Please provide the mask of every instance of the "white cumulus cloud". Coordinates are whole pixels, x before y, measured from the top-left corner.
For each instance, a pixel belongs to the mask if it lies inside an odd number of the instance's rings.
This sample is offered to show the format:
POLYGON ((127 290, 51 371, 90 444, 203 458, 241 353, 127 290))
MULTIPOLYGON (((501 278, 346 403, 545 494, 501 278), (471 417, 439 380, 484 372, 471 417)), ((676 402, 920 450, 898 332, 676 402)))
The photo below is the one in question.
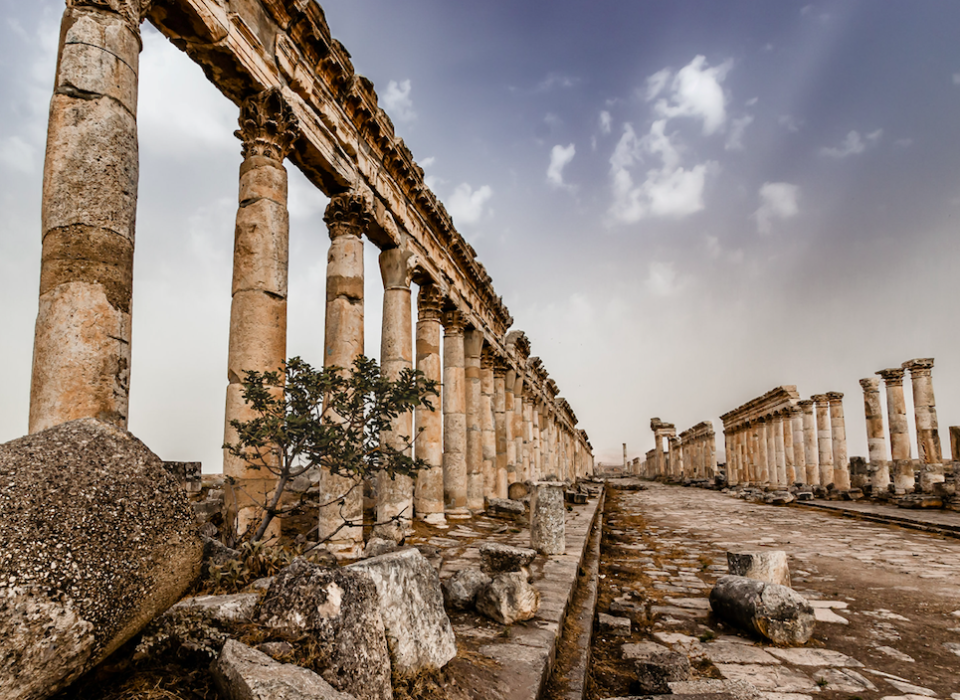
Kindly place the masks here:
POLYGON ((494 195, 491 186, 484 185, 475 190, 467 183, 461 183, 454 191, 447 203, 447 207, 456 224, 475 224, 484 216, 486 205, 494 195))
POLYGON ((960 73, 954 73, 952 77, 953 84, 956 85, 960 86, 960 73))
POLYGON ((753 115, 744 115, 744 116, 736 118, 731 121, 731 125, 725 146, 726 150, 743 150, 743 137, 747 128, 754 120, 753 115))
POLYGON ((412 82, 408 79, 400 82, 390 80, 385 94, 382 98, 385 109, 392 119, 396 119, 403 122, 411 122, 417 120, 417 114, 414 109, 411 97, 412 82))
POLYGON ((612 130, 612 118, 610 112, 606 111, 601 111, 599 119, 599 122, 601 133, 606 134, 610 134, 612 130))
POLYGON ((786 183, 777 183, 765 182, 759 190, 760 206, 753 215, 761 234, 767 234, 771 233, 774 221, 790 219, 798 215, 799 211, 799 199, 800 191, 797 185, 786 183))
POLYGON ((853 155, 857 155, 863 153, 868 147, 876 144, 882 136, 882 129, 879 129, 862 137, 859 132, 855 130, 849 132, 839 147, 825 147, 820 149, 821 155, 834 158, 841 159, 853 155))
POLYGON ((547 171, 547 179, 550 184, 557 187, 568 187, 563 179, 563 170, 573 159, 575 155, 575 145, 571 143, 567 146, 556 145, 552 148, 550 162, 547 171))
MULTIPOLYGON (((678 71, 669 82, 669 94, 657 100, 655 110, 658 115, 665 118, 684 117, 697 118, 703 120, 703 134, 708 135, 713 134, 724 127, 726 120, 726 98, 721 85, 732 66, 732 61, 728 60, 717 66, 709 66, 704 56, 698 55, 689 64, 678 71)), ((669 71, 665 69, 647 79, 647 97, 648 101, 660 95, 664 90, 670 77, 669 71)))

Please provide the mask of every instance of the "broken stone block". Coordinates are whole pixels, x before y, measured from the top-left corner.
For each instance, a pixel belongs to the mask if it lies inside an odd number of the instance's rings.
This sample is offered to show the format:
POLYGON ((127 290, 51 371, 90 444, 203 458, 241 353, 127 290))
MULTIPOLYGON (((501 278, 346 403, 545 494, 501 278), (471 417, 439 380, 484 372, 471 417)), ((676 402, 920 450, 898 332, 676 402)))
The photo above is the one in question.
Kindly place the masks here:
POLYGON ((442 584, 444 600, 448 608, 455 610, 465 610, 473 608, 479 591, 491 582, 491 578, 480 570, 468 568, 455 573, 442 584))
POLYGON ((636 672, 636 684, 640 692, 647 693, 670 694, 669 682, 690 680, 690 666, 688 658, 684 655, 652 642, 642 642, 638 644, 624 644, 621 649, 623 658, 633 662, 636 672))
POLYGON ((608 634, 614 636, 624 636, 629 637, 631 634, 631 619, 624 617, 618 617, 600 612, 599 617, 599 631, 604 634, 608 634))
POLYGON ((227 641, 218 659, 211 669, 212 676, 220 692, 230 700, 323 700, 357 700, 355 696, 339 692, 317 674, 309 670, 293 664, 283 664, 275 661, 265 654, 232 639, 227 641))
POLYGON ((456 639, 449 619, 444 608, 440 580, 437 572, 417 549, 404 549, 352 564, 346 569, 364 572, 372 579, 377 589, 381 616, 394 669, 402 673, 414 673, 427 669, 439 669, 446 665, 457 653, 456 639))
POLYGON ((531 547, 539 553, 547 555, 563 554, 566 550, 565 531, 565 520, 566 516, 563 483, 541 481, 534 484, 530 505, 531 547))
POLYGON ((528 581, 528 574, 524 571, 511 571, 497 574, 477 595, 476 607, 479 612, 500 623, 507 625, 534 617, 540 605, 540 593, 528 581))
POLYGON ((262 602, 259 619, 263 626, 298 638, 309 635, 317 646, 317 658, 324 662, 319 674, 337 690, 354 695, 361 700, 388 700, 392 699, 390 659, 377 589, 372 579, 365 572, 344 568, 322 568, 299 558, 278 573, 262 602))
POLYGON ((793 494, 787 491, 776 491, 771 493, 766 494, 763 499, 766 503, 779 506, 786 505, 796 500, 793 494))
POLYGON ((397 550, 398 546, 394 541, 376 537, 371 537, 366 544, 361 558, 365 559, 380 556, 397 550))
POLYGON ((797 501, 808 501, 813 500, 814 496, 813 492, 809 491, 798 491, 795 495, 797 501))
POLYGON ((715 614, 739 627, 756 632, 778 644, 798 646, 806 643, 812 635, 815 623, 814 609, 806 599, 788 587, 738 576, 724 576, 719 579, 710 594, 709 600, 715 614))
POLYGON ((480 546, 481 563, 482 572, 492 575, 504 572, 511 572, 524 570, 535 558, 537 554, 534 550, 514 547, 497 543, 486 543, 480 546))
POLYGON ((586 504, 588 500, 587 494, 575 491, 568 491, 570 490, 564 492, 565 501, 570 504, 581 505, 586 504))
POLYGON ((525 482, 514 482, 508 486, 508 498, 511 500, 520 501, 530 494, 530 488, 525 482))
POLYGON ((526 508, 524 504, 518 500, 488 498, 486 512, 490 515, 519 516, 523 516, 526 512, 526 508))
POLYGON ((202 549, 194 516, 183 490, 156 455, 130 433, 90 418, 64 424, 0 445, 0 572, 0 696, 29 700, 53 695, 112 653, 178 599, 199 574, 202 549))
POLYGON ((791 583, 786 551, 728 552, 727 557, 729 573, 732 575, 745 577, 789 587, 791 583))

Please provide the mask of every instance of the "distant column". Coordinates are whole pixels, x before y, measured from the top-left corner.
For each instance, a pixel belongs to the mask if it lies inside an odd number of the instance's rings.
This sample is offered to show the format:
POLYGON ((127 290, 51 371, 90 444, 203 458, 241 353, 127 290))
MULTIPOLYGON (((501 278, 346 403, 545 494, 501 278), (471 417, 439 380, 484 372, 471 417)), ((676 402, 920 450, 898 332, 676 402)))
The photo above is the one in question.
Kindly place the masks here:
POLYGON ((494 356, 490 346, 484 346, 481 356, 481 410, 483 494, 486 498, 496 497, 496 456, 497 446, 494 409, 495 402, 494 356))
POLYGON ((866 423, 869 460, 872 468, 871 483, 873 493, 885 493, 890 483, 890 477, 884 426, 879 388, 879 379, 875 377, 861 379, 860 383, 864 393, 864 407, 866 423))
POLYGON ((767 483, 771 486, 779 486, 779 475, 777 467, 776 450, 776 419, 774 415, 769 415, 766 420, 765 427, 765 445, 767 460, 767 470, 768 468, 767 483))
POLYGON ((467 507, 474 512, 482 511, 484 507, 483 492, 483 445, 481 407, 482 389, 480 359, 483 343, 483 333, 472 329, 464 333, 464 350, 466 417, 466 429, 467 507))
MULTIPOLYGON (((443 493, 443 442, 442 438, 443 422, 440 397, 434 397, 432 410, 422 406, 415 408, 415 428, 417 432, 415 447, 416 455, 427 462, 429 467, 417 473, 415 488, 415 513, 416 517, 432 524, 445 524, 443 493)), ((418 296, 418 318, 416 332, 417 369, 423 373, 426 379, 436 381, 439 387, 442 379, 441 360, 441 320, 443 297, 434 284, 422 284, 418 296)))
POLYGON ((541 429, 540 406, 540 400, 536 398, 532 400, 531 414, 531 424, 533 445, 532 446, 532 478, 535 480, 541 480, 544 475, 542 460, 541 429))
POLYGON ((767 439, 767 433, 768 423, 766 418, 760 418, 757 423, 756 457, 757 457, 757 472, 758 486, 768 485, 770 480, 767 439))
POLYGON ((467 504, 467 457, 466 396, 464 358, 464 318, 458 310, 452 310, 444 313, 443 373, 444 377, 443 396, 444 437, 443 472, 445 513, 448 518, 463 518, 471 516, 467 504))
POLYGON ((844 413, 842 401, 843 393, 830 391, 827 395, 829 403, 834 466, 834 482, 837 490, 846 491, 851 489, 844 413))
POLYGON ((494 425, 496 440, 495 487, 495 493, 498 498, 506 498, 508 486, 507 471, 507 441, 506 412, 505 408, 506 396, 505 382, 507 374, 506 365, 501 358, 494 358, 494 425))
POLYGON ((818 444, 818 434, 815 415, 815 402, 811 400, 800 400, 798 404, 802 412, 804 459, 804 483, 809 486, 820 485, 819 457, 818 444))
POLYGON ((824 487, 834 483, 833 438, 830 423, 830 409, 828 396, 824 394, 811 397, 816 403, 816 415, 819 455, 820 482, 824 487))
POLYGON ((726 481, 728 486, 735 486, 738 482, 737 471, 735 453, 736 455, 735 438, 736 433, 732 430, 729 431, 725 430, 724 433, 726 470, 726 481))
POLYGON ((781 415, 783 426, 784 456, 785 464, 785 474, 784 487, 790 487, 796 480, 796 472, 794 458, 794 438, 791 407, 782 411, 781 415))
POLYGON ((672 436, 668 438, 669 460, 671 475, 675 478, 679 478, 682 467, 679 462, 680 458, 679 449, 679 438, 672 436))
POLYGON ((890 440, 892 475, 895 492, 900 494, 913 492, 915 485, 914 468, 911 457, 911 450, 903 387, 904 368, 891 368, 877 372, 883 379, 885 383, 890 440))
POLYGON ((939 465, 943 462, 932 381, 933 358, 922 358, 903 363, 903 368, 909 370, 911 377, 913 392, 919 458, 924 464, 939 465))
POLYGON ((787 487, 786 459, 784 427, 784 415, 781 411, 774 415, 774 426, 775 454, 777 469, 777 485, 781 487, 787 487))
POLYGON ((515 379, 513 397, 514 395, 514 410, 512 416, 513 435, 515 443, 515 464, 516 468, 515 481, 526 481, 529 476, 525 473, 524 454, 524 428, 523 424, 524 390, 524 380, 522 370, 518 369, 515 379))
POLYGON ((791 428, 794 452, 794 466, 795 470, 794 483, 806 483, 806 470, 805 466, 806 462, 805 455, 803 417, 803 412, 799 406, 793 406, 790 411, 791 428))
POLYGON ((505 427, 507 484, 517 482, 517 458, 514 428, 515 401, 514 390, 516 382, 516 371, 508 365, 505 377, 505 408, 504 413, 505 427))

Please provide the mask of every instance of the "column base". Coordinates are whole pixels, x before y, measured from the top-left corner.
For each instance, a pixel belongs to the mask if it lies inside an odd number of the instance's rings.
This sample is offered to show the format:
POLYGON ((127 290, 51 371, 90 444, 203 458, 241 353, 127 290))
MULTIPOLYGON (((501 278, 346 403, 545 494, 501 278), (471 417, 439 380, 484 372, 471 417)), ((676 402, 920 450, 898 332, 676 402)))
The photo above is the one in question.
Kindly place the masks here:
POLYGON ((433 513, 417 514, 417 519, 427 524, 435 526, 442 526, 446 525, 446 518, 443 512, 435 512, 433 513))
POLYGON ((468 519, 473 517, 473 515, 469 509, 465 507, 460 507, 456 508, 445 510, 445 517, 448 519, 468 519))

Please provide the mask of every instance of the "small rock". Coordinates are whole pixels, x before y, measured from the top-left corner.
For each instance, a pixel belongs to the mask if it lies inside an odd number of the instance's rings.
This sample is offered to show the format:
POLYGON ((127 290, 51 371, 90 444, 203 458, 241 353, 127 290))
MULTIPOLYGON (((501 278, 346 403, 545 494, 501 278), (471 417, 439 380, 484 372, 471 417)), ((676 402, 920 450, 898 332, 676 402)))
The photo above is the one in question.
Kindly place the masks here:
POLYGON ((497 574, 477 595, 476 607, 479 612, 502 624, 507 625, 534 617, 540 605, 540 593, 528 581, 527 573, 519 570, 497 574))
POLYGON ((275 641, 273 642, 266 642, 258 645, 257 649, 266 654, 276 661, 293 653, 295 649, 293 645, 284 641, 275 641))
POLYGON ((514 572, 523 570, 534 560, 537 554, 534 550, 514 547, 497 543, 486 543, 480 546, 480 552, 483 572, 492 575, 504 572, 514 572))
POLYGON ((402 526, 398 523, 394 522, 387 522, 374 526, 371 537, 390 541, 397 545, 403 544, 405 536, 402 526))
POLYGON ((688 658, 684 655, 652 642, 643 642, 639 644, 626 644, 621 647, 623 658, 634 663, 637 685, 641 693, 670 694, 669 682, 690 680, 690 666, 688 658))
POLYGON ((526 514, 526 509, 523 503, 517 500, 488 498, 486 512, 491 515, 522 516, 526 514))
POLYGON ((397 550, 398 546, 396 542, 378 537, 371 537, 366 544, 361 559, 367 559, 389 553, 397 550))
POLYGON ((511 500, 519 501, 528 496, 530 492, 529 486, 523 482, 516 482, 508 485, 508 498, 511 500))
POLYGON ((631 619, 624 617, 617 617, 603 613, 599 613, 599 632, 615 636, 624 636, 629 637, 631 634, 631 619))
POLYGON ((492 578, 478 569, 466 568, 455 573, 442 584, 444 600, 447 607, 454 610, 467 610, 474 606, 479 591, 490 583, 492 578))

